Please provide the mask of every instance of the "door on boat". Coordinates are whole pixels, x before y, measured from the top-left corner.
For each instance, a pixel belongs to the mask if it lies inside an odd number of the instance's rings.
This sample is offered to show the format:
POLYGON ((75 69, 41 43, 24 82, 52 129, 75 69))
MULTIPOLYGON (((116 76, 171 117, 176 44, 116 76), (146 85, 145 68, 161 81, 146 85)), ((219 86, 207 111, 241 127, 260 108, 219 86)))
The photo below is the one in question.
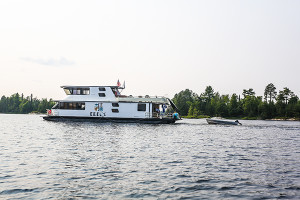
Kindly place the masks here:
POLYGON ((160 105, 158 104, 154 104, 153 102, 152 107, 152 114, 153 118, 159 118, 160 116, 160 105))

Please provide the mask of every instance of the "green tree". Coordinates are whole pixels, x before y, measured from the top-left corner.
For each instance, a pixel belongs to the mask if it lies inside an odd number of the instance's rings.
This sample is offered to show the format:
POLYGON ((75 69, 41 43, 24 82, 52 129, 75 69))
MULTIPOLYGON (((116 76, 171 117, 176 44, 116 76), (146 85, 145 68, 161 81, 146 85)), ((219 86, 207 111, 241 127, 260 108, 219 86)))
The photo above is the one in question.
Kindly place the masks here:
POLYGON ((216 111, 217 115, 223 117, 227 117, 228 115, 228 105, 227 107, 229 100, 229 99, 228 95, 222 95, 218 102, 217 103, 216 111))
POLYGON ((264 92, 265 101, 267 101, 267 99, 269 99, 269 103, 273 100, 271 99, 275 99, 277 94, 276 89, 276 88, 273 83, 271 83, 267 85, 264 92))
POLYGON ((199 111, 200 105, 200 101, 197 99, 196 99, 192 102, 188 102, 189 106, 190 105, 189 109, 188 116, 192 117, 196 117, 202 114, 200 110, 199 111))
POLYGON ((175 94, 174 98, 172 100, 178 108, 180 110, 180 114, 183 116, 189 115, 188 114, 190 105, 195 101, 196 97, 196 94, 191 90, 187 89, 182 91, 177 94, 175 94))
POLYGON ((274 102, 272 101, 269 103, 268 104, 265 100, 264 102, 260 102, 258 108, 258 114, 261 119, 271 119, 275 117, 276 117, 276 108, 274 102))
POLYGON ((200 111, 201 110, 203 110, 206 115, 208 115, 213 116, 214 112, 214 108, 211 107, 211 101, 212 99, 215 95, 213 88, 211 86, 207 86, 205 90, 205 92, 200 95, 200 99, 202 103, 200 111))
POLYGON ((289 100, 288 104, 286 108, 286 115, 289 117, 296 117, 298 116, 297 109, 297 103, 299 99, 298 97, 294 95, 295 96, 292 96, 289 100))
POLYGON ((279 91, 279 95, 281 96, 281 100, 284 99, 285 103, 286 104, 287 104, 290 98, 296 95, 294 95, 294 94, 289 88, 285 87, 284 89, 283 87, 283 91, 279 91))
POLYGON ((279 91, 279 93, 276 99, 276 111, 278 116, 287 118, 288 117, 293 117, 297 115, 297 113, 293 113, 295 109, 296 111, 298 98, 289 88, 285 87, 284 87, 282 91, 279 91))
POLYGON ((210 103, 210 107, 209 114, 207 115, 212 116, 216 116, 217 110, 217 105, 220 98, 219 94, 217 92, 214 97, 211 99, 210 103))
POLYGON ((205 102, 210 102, 210 101, 214 96, 214 90, 211 86, 207 86, 204 93, 202 93, 202 97, 207 101, 205 102))
POLYGON ((20 109, 19 108, 20 112, 21 113, 25 114, 26 113, 30 113, 31 111, 30 107, 30 103, 26 100, 23 100, 21 104, 19 105, 20 109))
POLYGON ((0 113, 7 113, 8 111, 8 106, 7 108, 8 105, 7 98, 4 96, 1 97, 0 106, 0 113))
POLYGON ((258 116, 258 107, 260 103, 262 100, 262 98, 260 97, 250 96, 246 96, 246 99, 245 97, 243 106, 244 110, 244 114, 249 117, 254 117, 258 116))
POLYGON ((231 96, 228 108, 229 116, 233 117, 237 117, 241 115, 242 115, 241 103, 238 101, 238 97, 235 93, 231 96))
POLYGON ((295 109, 296 117, 296 118, 300 119, 300 101, 299 99, 295 107, 296 111, 295 109))
POLYGON ((244 99, 248 96, 255 96, 255 93, 253 89, 251 88, 247 89, 249 90, 243 89, 243 93, 242 93, 244 97, 244 99))

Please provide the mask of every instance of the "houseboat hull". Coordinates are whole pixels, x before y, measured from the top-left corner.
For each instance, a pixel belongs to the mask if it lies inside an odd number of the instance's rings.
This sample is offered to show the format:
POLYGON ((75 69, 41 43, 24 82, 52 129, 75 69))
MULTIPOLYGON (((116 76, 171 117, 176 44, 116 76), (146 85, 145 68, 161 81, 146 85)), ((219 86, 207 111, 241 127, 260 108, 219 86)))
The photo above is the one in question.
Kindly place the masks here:
POLYGON ((100 117, 102 118, 88 117, 83 117, 65 116, 44 116, 43 119, 48 121, 63 122, 67 121, 76 122, 90 122, 105 123, 109 122, 116 123, 133 123, 152 124, 170 124, 175 123, 176 120, 171 118, 161 118, 163 119, 155 118, 106 118, 100 117))

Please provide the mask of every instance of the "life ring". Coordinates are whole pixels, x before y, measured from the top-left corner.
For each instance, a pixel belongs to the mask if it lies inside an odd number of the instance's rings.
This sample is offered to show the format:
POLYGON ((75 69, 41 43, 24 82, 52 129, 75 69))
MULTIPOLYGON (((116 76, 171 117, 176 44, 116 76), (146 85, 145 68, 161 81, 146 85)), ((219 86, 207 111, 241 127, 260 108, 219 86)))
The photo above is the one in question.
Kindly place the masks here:
POLYGON ((53 111, 49 110, 47 111, 48 115, 51 115, 52 112, 53 111))

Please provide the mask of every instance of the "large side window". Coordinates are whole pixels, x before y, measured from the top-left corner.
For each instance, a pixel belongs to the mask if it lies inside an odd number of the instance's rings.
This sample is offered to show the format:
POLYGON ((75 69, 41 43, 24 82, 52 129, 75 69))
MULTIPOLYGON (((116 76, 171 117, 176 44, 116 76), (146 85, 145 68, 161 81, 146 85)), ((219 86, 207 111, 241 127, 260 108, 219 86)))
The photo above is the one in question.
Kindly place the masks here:
POLYGON ((140 111, 146 111, 146 104, 138 104, 138 106, 137 110, 140 111))
POLYGON ((81 102, 60 102, 59 107, 59 109, 74 110, 85 110, 85 103, 81 102))
POLYGON ((101 87, 99 87, 99 91, 106 91, 106 89, 101 87))
POLYGON ((65 93, 68 95, 89 95, 90 93, 90 89, 88 88, 64 88, 65 93))
POLYGON ((119 110, 117 109, 112 109, 112 112, 115 113, 119 113, 119 110))
POLYGON ((105 93, 98 93, 99 95, 99 97, 105 97, 106 96, 105 93))

